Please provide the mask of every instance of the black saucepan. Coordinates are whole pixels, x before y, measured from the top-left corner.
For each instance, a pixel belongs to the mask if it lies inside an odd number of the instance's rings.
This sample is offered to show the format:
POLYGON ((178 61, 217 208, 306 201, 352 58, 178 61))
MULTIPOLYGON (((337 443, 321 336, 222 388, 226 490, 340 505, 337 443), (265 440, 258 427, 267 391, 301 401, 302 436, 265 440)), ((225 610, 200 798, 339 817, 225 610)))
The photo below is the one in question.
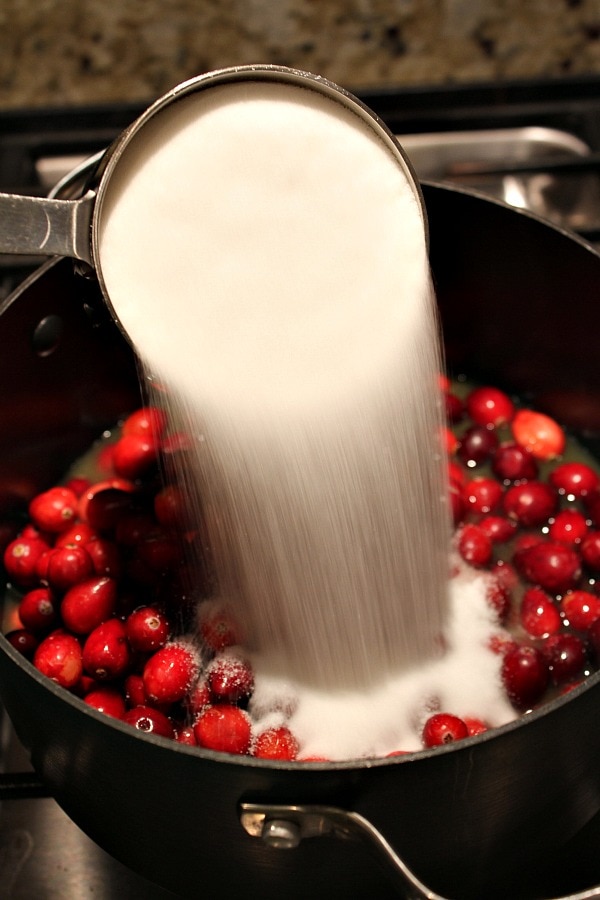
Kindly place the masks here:
MULTIPOLYGON (((402 897, 393 867, 381 866, 367 839, 369 825, 378 831, 420 880, 438 894, 452 898, 534 898, 579 889, 600 876, 581 849, 594 838, 600 803, 600 676, 516 723, 453 747, 392 759, 333 764, 288 764, 225 756, 141 734, 94 711, 42 678, 2 637, 0 644, 1 697, 35 768, 60 805, 93 840, 131 868, 183 897, 298 898, 402 897), (293 836, 307 836, 293 849, 278 848, 252 834, 261 831, 262 815, 250 816, 255 807, 326 807, 324 816, 302 817, 302 810, 272 813, 284 820, 272 843, 294 843, 293 836), (349 810, 366 822, 367 830, 345 815, 349 810)), ((600 256, 584 244, 537 219, 474 195, 435 185, 423 185, 430 226, 431 261, 439 302, 449 369, 513 390, 568 425, 594 450, 600 433, 600 369, 597 350, 600 331, 600 256)), ((60 476, 67 466, 103 430, 140 401, 136 366, 130 349, 105 310, 96 283, 75 274, 70 260, 50 261, 2 306, 0 318, 0 519, 5 537, 28 498, 60 476)))

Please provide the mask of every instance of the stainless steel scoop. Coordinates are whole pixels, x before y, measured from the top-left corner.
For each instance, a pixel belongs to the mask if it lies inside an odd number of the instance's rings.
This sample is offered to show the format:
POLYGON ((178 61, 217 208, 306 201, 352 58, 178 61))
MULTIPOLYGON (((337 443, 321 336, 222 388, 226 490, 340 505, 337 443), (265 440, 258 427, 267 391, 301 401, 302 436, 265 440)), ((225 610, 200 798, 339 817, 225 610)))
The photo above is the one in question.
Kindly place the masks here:
POLYGON ((274 82, 318 92, 344 105, 366 122, 390 150, 405 173, 408 183, 412 185, 425 221, 424 205, 419 187, 410 163, 394 137, 381 120, 358 99, 333 83, 312 74, 288 68, 268 65, 253 65, 222 69, 193 78, 175 87, 156 101, 130 125, 101 157, 91 184, 82 197, 68 200, 32 197, 0 193, 0 253, 25 255, 62 256, 80 260, 96 271, 106 300, 110 301, 102 274, 102 261, 99 246, 100 227, 107 190, 116 170, 121 168, 125 158, 130 162, 132 141, 139 136, 149 122, 159 116, 169 107, 192 94, 225 84, 253 81, 274 82))

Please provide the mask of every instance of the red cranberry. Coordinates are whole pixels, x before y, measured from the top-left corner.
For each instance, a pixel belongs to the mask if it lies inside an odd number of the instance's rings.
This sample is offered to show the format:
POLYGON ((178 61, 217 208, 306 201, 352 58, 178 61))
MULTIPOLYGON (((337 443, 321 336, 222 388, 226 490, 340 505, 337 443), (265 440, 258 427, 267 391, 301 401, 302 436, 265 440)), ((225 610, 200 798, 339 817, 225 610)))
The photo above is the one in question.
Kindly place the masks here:
POLYGON ((220 606, 206 603, 199 608, 199 628, 201 636, 208 649, 216 652, 231 646, 243 644, 241 629, 231 614, 220 606))
POLYGON ((120 719, 124 717, 126 710, 125 702, 122 693, 115 687, 104 686, 93 689, 85 694, 84 698, 84 702, 88 705, 107 715, 120 719))
POLYGON ((105 532, 112 530, 123 516, 125 512, 130 510, 134 501, 134 485, 125 479, 113 478, 92 485, 79 499, 79 517, 96 531, 105 532))
POLYGON ((153 533, 146 536, 136 548, 139 559, 153 572, 165 574, 177 567, 183 560, 182 548, 179 540, 157 528, 153 533))
POLYGON ((52 588, 58 591, 65 591, 74 585, 83 581, 93 574, 93 565, 92 560, 85 547, 79 545, 59 547, 51 551, 46 561, 46 579, 52 588))
POLYGON ((54 548, 50 548, 39 556, 36 562, 35 569, 37 577, 37 581, 43 584, 48 584, 48 566, 50 558, 55 551, 54 548))
POLYGON ((544 642, 542 651, 551 672, 552 680, 555 685, 560 685, 573 680, 579 675, 586 663, 586 654, 584 642, 576 635, 564 632, 560 634, 550 636, 544 642))
POLYGON ((46 542, 48 546, 52 545, 57 536, 55 535, 49 534, 41 530, 35 526, 31 522, 27 522, 19 533, 15 535, 11 530, 10 534, 12 538, 19 537, 25 539, 40 539, 46 542))
POLYGON ((500 505, 503 494, 503 488, 496 480, 481 476, 468 481, 463 488, 463 498, 467 509, 472 512, 484 514, 490 513, 496 509, 500 505))
POLYGON ((58 535, 54 543, 54 548, 72 545, 85 545, 89 542, 94 540, 98 537, 98 533, 87 523, 83 522, 76 522, 76 523, 58 535))
POLYGON ((462 399, 452 392, 446 392, 444 395, 445 411, 447 420, 454 424, 460 422, 464 415, 465 411, 465 407, 462 399))
POLYGON ((584 590, 574 590, 566 594, 561 601, 561 610, 571 626, 573 628, 580 631, 587 631, 596 620, 600 618, 600 600, 596 595, 584 590))
POLYGON ((125 698, 129 707, 150 705, 148 698, 143 685, 143 678, 141 674, 132 673, 125 678, 124 687, 125 698))
POLYGON ((477 524, 467 523, 461 527, 458 533, 458 550, 462 558, 471 565, 477 567, 487 566, 491 560, 492 556, 492 543, 490 539, 477 524))
POLYGON ((195 718, 206 708, 211 705, 211 692, 207 680, 200 677, 185 699, 185 705, 191 716, 195 718))
POLYGON ((442 427, 440 435, 440 445, 441 447, 448 457, 452 457, 457 452, 459 445, 459 441, 453 431, 448 427, 442 427))
POLYGON ((577 510, 569 509, 558 511, 550 523, 549 530, 549 536, 551 540, 562 542, 569 544, 579 544, 588 531, 587 519, 577 510))
POLYGON ((114 469, 117 475, 126 479, 135 480, 145 475, 157 462, 159 447, 158 439, 151 434, 132 433, 134 434, 125 434, 114 444, 112 460, 114 469))
POLYGON ((581 498, 596 490, 600 487, 600 479, 597 473, 589 466, 583 463, 571 462, 556 466, 548 476, 549 482, 562 494, 577 498, 581 498))
POLYGON ((178 726, 175 731, 175 740, 179 743, 189 746, 197 746, 197 742, 194 731, 193 726, 178 726))
POLYGON ((471 391, 466 400, 467 411, 474 422, 485 427, 496 427, 510 422, 514 416, 515 410, 514 404, 506 394, 497 388, 488 386, 482 386, 471 391))
POLYGON ((476 466, 486 462, 495 451, 498 444, 498 439, 494 431, 481 426, 476 425, 468 429, 462 437, 457 452, 462 461, 470 467, 476 466))
POLYGON ((582 539, 580 547, 580 551, 583 563, 595 572, 600 572, 600 531, 589 531, 582 539))
POLYGON ((509 562, 505 560, 498 560, 491 566, 490 570, 501 586, 511 593, 519 584, 519 577, 513 565, 509 562))
POLYGON ((159 437, 163 434, 167 424, 167 415, 162 409, 152 406, 146 406, 136 410, 125 419, 122 425, 122 435, 137 435, 159 437))
POLYGON ((179 528, 186 525, 188 521, 188 515, 186 505, 185 494, 178 485, 171 484, 166 486, 155 495, 154 502, 154 511, 157 521, 166 528, 179 528))
POLYGON ((546 460, 555 458, 563 453, 566 441, 565 434, 562 428, 550 417, 534 410, 521 409, 515 415, 511 424, 513 435, 517 443, 529 450, 537 459, 546 460))
POLYGON ((143 676, 144 689, 149 699, 155 702, 166 703, 173 703, 182 700, 189 691, 198 673, 198 663, 195 652, 187 645, 173 642, 164 646, 151 656, 144 667, 143 676))
POLYGON ((42 530, 52 533, 62 532, 70 527, 77 515, 78 503, 77 495, 69 488, 57 486, 49 489, 33 498, 29 505, 29 515, 34 524, 42 530))
POLYGON ((157 709, 149 706, 138 706, 124 713, 122 720, 137 730, 145 734, 151 734, 173 739, 175 734, 172 723, 168 717, 157 709))
POLYGON ((505 621, 510 612, 512 603, 510 592, 497 577, 491 578, 486 586, 485 596, 488 603, 497 614, 500 622, 505 621))
POLYGON ((102 538, 97 539, 85 544, 85 549, 91 559, 94 573, 99 576, 106 576, 114 579, 118 579, 122 576, 123 570, 123 563, 120 550, 116 543, 110 540, 102 538))
POLYGON ((73 693, 82 698, 90 692, 99 686, 95 679, 88 675, 84 671, 81 676, 77 684, 73 689, 73 693))
POLYGON ((560 594, 575 587, 581 575, 580 560, 576 551, 570 546, 555 542, 542 542, 515 553, 513 558, 515 565, 526 580, 553 594, 560 594))
POLYGON ((461 489, 466 483, 469 477, 468 473, 459 463, 454 460, 448 460, 448 479, 450 483, 455 483, 461 489))
MULTIPOLYGON (((54 542, 56 535, 42 531, 30 522, 26 522, 21 531, 16 532, 12 529, 1 537, 6 538, 3 549, 5 550, 9 543, 17 538, 23 538, 23 540, 37 540, 44 541, 50 548, 54 542)), ((3 530, 7 527, 5 523, 3 530)))
MULTIPOLYGON (((107 476, 114 475, 114 470, 112 462, 114 444, 110 443, 106 443, 99 449, 96 460, 96 467, 99 472, 107 476)), ((85 490, 81 493, 85 493, 85 490)))
POLYGON ((488 515, 479 520, 478 525, 490 539, 494 545, 508 542, 513 538, 517 530, 517 526, 516 522, 505 517, 496 515, 488 515))
POLYGON ((299 745, 297 739, 286 725, 267 729, 258 735, 252 747, 252 755, 259 758, 268 759, 286 760, 290 761, 296 759, 299 751, 299 745))
POLYGON ((455 525, 458 525, 464 517, 466 512, 466 506, 463 495, 462 488, 455 481, 450 481, 448 486, 449 498, 449 503, 453 521, 455 525))
POLYGON ((538 466, 534 458, 529 451, 515 443, 505 442, 496 449, 491 464, 492 470, 496 477, 507 482, 535 479, 538 474, 538 466))
POLYGON ((490 728, 485 722, 480 719, 471 717, 464 717, 463 721, 465 722, 469 736, 475 736, 484 733, 490 728))
POLYGON ((464 721, 460 718, 451 714, 441 712, 434 714, 427 719, 424 725, 422 733, 422 739, 423 745, 427 748, 431 748, 450 743, 468 737, 468 730, 464 721))
POLYGON ((128 615, 125 625, 126 632, 129 643, 133 650, 143 652, 153 652, 166 644, 170 633, 170 624, 165 615, 155 607, 149 606, 144 606, 136 609, 128 615))
POLYGON ((51 630, 56 624, 58 617, 58 612, 54 595, 48 587, 40 587, 27 592, 22 598, 18 608, 19 618, 24 628, 36 634, 42 634, 51 630))
POLYGON ((556 633, 561 629, 562 621, 560 614, 552 600, 545 592, 538 588, 529 588, 523 595, 520 612, 520 621, 526 631, 532 636, 537 638, 546 637, 556 633))
POLYGON ((39 637, 26 629, 14 629, 5 635, 6 639, 11 645, 16 650, 28 659, 32 658, 39 644, 39 637))
POLYGON ((545 483, 540 481, 533 480, 510 486, 504 496, 504 508, 507 515, 515 520, 524 527, 529 527, 544 524, 556 509, 557 499, 554 489, 545 483))
POLYGON ((542 532, 538 532, 534 533, 530 532, 524 532, 518 534, 514 542, 513 549, 515 556, 518 558, 522 552, 530 548, 546 542, 547 540, 542 532))
POLYGON ((76 476, 69 479, 65 484, 66 487, 75 493, 78 498, 82 493, 90 487, 90 481, 86 477, 76 476))
POLYGON ((225 653, 214 658, 208 667, 206 672, 208 684, 213 702, 217 703, 221 702, 236 704, 247 700, 251 695, 254 689, 254 677, 252 669, 246 661, 225 653))
POLYGON ((120 619, 112 618, 98 625, 88 636, 83 647, 83 665, 86 672, 99 681, 109 681, 122 677, 127 671, 131 662, 131 652, 126 636, 125 625, 120 619))
POLYGON ((501 671, 502 680, 508 697, 517 709, 524 710, 532 707, 541 699, 547 687, 549 676, 547 663, 540 651, 532 646, 518 645, 506 651, 502 664, 501 671))
POLYGON ((69 689, 73 688, 79 681, 83 670, 81 646, 75 637, 63 631, 56 631, 47 636, 38 646, 34 654, 33 665, 43 674, 63 687, 69 689))
POLYGON ((40 538, 34 537, 20 537, 9 543, 5 550, 3 560, 7 575, 14 584, 22 588, 28 588, 36 586, 38 582, 37 564, 40 557, 49 550, 48 544, 40 538))
POLYGON ((113 579, 105 577, 92 577, 71 587, 66 593, 63 598, 60 611, 65 625, 70 631, 82 635, 88 634, 95 628, 113 614, 115 608, 117 596, 117 584, 113 579))
POLYGON ((217 751, 239 754, 247 754, 249 750, 251 741, 251 724, 247 713, 238 707, 225 704, 206 708, 201 714, 194 725, 194 733, 199 746, 217 751))
POLYGON ((503 656, 510 650, 514 650, 519 646, 517 642, 505 632, 501 632, 492 635, 489 639, 487 646, 492 653, 497 656, 503 656))

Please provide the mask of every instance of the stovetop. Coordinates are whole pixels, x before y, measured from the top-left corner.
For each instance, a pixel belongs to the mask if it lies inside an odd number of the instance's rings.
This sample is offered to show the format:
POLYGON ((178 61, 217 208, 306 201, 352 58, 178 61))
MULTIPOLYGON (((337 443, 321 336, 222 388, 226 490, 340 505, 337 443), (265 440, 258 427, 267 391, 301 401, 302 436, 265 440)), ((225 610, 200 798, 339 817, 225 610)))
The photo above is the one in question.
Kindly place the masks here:
MULTIPOLYGON (((356 93, 398 136, 420 178, 474 189, 538 214, 594 244, 600 244, 600 78, 590 78, 475 86, 449 86, 432 89, 409 88, 356 93)), ((38 783, 5 715, 0 739, 0 772, 5 778, 0 796, 0 895, 7 900, 80 900, 88 896, 98 900, 173 900, 174 895, 142 880, 103 852, 72 823, 38 783)), ((0 111, 0 191, 44 195, 73 166, 107 147, 144 108, 134 104, 80 108, 0 111)), ((0 300, 40 262, 0 256, 0 300)), ((594 823, 580 843, 587 850, 590 861, 589 885, 596 881, 596 848, 600 842, 600 823, 594 823)), ((563 894, 570 885, 561 884, 563 894)))

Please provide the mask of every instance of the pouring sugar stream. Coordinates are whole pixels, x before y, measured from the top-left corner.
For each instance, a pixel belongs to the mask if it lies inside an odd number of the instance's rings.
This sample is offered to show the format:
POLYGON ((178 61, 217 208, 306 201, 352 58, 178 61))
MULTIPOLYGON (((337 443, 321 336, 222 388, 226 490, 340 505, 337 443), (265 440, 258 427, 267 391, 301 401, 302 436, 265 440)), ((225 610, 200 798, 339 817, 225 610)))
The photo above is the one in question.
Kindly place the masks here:
POLYGON ((448 589, 450 527, 445 502, 444 461, 435 440, 443 425, 436 386, 440 363, 434 299, 429 276, 425 225, 418 192, 404 159, 377 122, 358 114, 354 106, 306 85, 248 79, 192 94, 146 125, 113 175, 101 208, 99 246, 104 286, 117 317, 137 348, 150 382, 161 382, 172 422, 194 437, 187 470, 176 474, 186 487, 192 510, 206 520, 221 601, 241 620, 257 677, 254 715, 271 724, 285 707, 308 752, 324 752, 332 758, 410 747, 415 717, 428 698, 450 695, 453 708, 503 721, 515 715, 502 700, 494 657, 482 648, 494 624, 480 587, 471 600, 482 609, 475 635, 450 623, 453 606, 448 589), (474 668, 486 673, 475 697, 466 689, 463 675, 474 668), (452 632, 452 648, 440 659, 441 645, 452 632), (323 720, 332 723, 326 735, 312 732, 323 720))

